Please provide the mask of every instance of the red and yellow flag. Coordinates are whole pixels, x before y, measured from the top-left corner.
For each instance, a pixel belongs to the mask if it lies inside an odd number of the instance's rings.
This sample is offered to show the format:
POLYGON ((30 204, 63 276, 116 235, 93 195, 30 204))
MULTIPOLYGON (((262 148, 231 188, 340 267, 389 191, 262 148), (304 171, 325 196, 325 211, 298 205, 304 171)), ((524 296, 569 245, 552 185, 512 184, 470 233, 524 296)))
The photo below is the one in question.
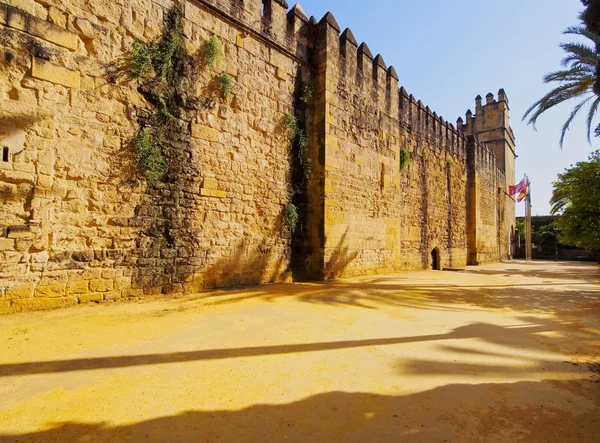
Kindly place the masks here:
POLYGON ((509 192, 511 196, 518 195, 517 202, 520 202, 529 195, 529 181, 526 176, 518 185, 509 187, 509 192))

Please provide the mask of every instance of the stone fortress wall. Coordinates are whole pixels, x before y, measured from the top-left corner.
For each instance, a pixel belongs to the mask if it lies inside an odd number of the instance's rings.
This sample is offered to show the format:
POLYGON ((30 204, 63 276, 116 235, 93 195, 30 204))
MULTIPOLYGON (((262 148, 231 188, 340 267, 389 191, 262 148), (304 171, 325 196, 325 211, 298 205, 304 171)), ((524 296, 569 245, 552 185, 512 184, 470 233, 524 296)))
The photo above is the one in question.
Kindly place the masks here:
POLYGON ((514 206, 504 192, 514 177, 514 138, 508 122, 508 102, 503 91, 454 127, 399 86, 398 74, 364 44, 359 45, 349 29, 342 33, 331 13, 318 22, 283 0, 185 0, 183 30, 187 51, 196 55, 210 37, 217 36, 224 46, 217 70, 202 69, 194 73, 192 93, 205 103, 188 116, 175 119, 183 138, 165 154, 170 165, 166 179, 150 187, 138 178, 132 165, 130 143, 150 105, 135 82, 112 81, 106 72, 138 41, 150 42, 162 32, 165 13, 174 4, 169 0, 2 0, 0 7, 0 203, 0 313, 52 308, 87 302, 156 295, 193 293, 212 288, 310 278, 317 279, 430 267, 432 250, 437 250, 441 268, 497 261, 510 255, 508 237, 514 218, 514 206), (310 172, 305 188, 294 190, 289 135, 282 123, 288 113, 295 113, 306 130, 310 172), (233 95, 226 99, 214 95, 215 76, 223 70, 234 79, 233 95), (293 200, 301 211, 299 228, 292 234, 284 219, 285 207, 293 200), (302 85, 311 85, 314 92, 309 104, 299 104, 298 93, 302 85), (410 165, 400 166, 402 150, 410 152, 410 165))

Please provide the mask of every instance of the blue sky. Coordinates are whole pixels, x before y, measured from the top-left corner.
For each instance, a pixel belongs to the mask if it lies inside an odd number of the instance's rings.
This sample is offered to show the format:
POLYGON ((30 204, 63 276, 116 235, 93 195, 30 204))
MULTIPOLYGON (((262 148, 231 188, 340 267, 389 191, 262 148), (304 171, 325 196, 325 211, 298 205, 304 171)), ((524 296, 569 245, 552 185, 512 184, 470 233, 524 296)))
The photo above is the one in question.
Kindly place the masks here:
MULTIPOLYGON (((562 152, 558 145, 560 130, 571 109, 568 105, 541 117, 536 132, 520 120, 528 107, 550 90, 542 81, 544 74, 559 68, 562 54, 559 44, 573 39, 562 34, 563 29, 578 23, 578 15, 582 8, 580 0, 462 0, 455 2, 444 0, 413 1, 395 0, 302 0, 301 4, 306 13, 320 19, 328 10, 333 13, 342 30, 349 26, 359 43, 365 40, 374 54, 381 53, 388 66, 393 64, 399 76, 401 85, 448 121, 454 122, 470 108, 474 110, 474 99, 479 94, 484 97, 489 92, 496 94, 500 88, 506 89, 511 109, 511 123, 517 139, 517 181, 527 172, 532 182, 533 214, 548 214, 552 185, 558 173, 577 161, 585 160, 591 151, 598 148, 600 139, 593 140, 593 149, 587 142, 583 115, 572 126, 562 152)), ((517 214, 523 214, 523 203, 517 206, 517 214)))

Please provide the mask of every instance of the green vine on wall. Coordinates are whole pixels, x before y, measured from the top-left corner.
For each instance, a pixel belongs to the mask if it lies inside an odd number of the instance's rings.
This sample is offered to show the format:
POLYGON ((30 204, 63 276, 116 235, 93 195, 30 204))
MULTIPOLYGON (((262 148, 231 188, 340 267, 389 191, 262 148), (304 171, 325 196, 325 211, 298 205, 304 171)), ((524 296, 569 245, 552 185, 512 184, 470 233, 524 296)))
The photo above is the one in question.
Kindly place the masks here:
POLYGON ((153 51, 151 47, 139 41, 134 41, 130 51, 126 58, 126 63, 128 74, 131 79, 136 80, 143 78, 153 72, 153 51))
POLYGON ((400 166, 401 170, 404 170, 409 168, 410 167, 411 159, 411 153, 406 148, 402 148, 400 152, 400 166))
POLYGON ((215 67, 222 56, 223 52, 222 43, 215 35, 205 42, 203 54, 204 63, 207 67, 211 69, 215 67))
POLYGON ((295 232, 300 218, 299 214, 298 209, 293 203, 289 203, 286 207, 285 212, 285 217, 286 223, 292 233, 295 232))
POLYGON ((233 88, 233 79, 228 73, 222 72, 218 77, 218 83, 220 91, 223 99, 228 100, 232 94, 233 88))
POLYGON ((143 79, 153 72, 164 81, 167 81, 173 70, 174 66, 174 58, 178 52, 185 51, 183 38, 182 13, 176 6, 169 12, 171 23, 176 26, 171 27, 164 32, 158 40, 149 45, 139 41, 135 41, 127 58, 127 66, 130 78, 136 80, 143 79))
POLYGON ((132 148, 135 154, 137 162, 137 169, 150 185, 161 179, 166 170, 166 163, 162 153, 161 145, 153 138, 147 130, 140 130, 136 135, 132 141, 132 148))
POLYGON ((305 103, 307 104, 311 102, 314 94, 314 87, 311 85, 303 85, 301 89, 300 100, 305 103))
MULTIPOLYGON (((193 90, 192 84, 199 62, 211 69, 217 65, 223 54, 223 45, 219 38, 214 36, 207 40, 199 52, 199 57, 188 54, 185 46, 183 28, 183 4, 177 2, 166 12, 163 33, 156 39, 149 43, 134 41, 128 54, 119 62, 112 65, 113 71, 111 75, 115 81, 123 74, 127 79, 139 82, 138 91, 154 106, 154 110, 148 110, 139 118, 140 130, 132 141, 131 145, 137 160, 137 169, 151 186, 165 174, 169 161, 177 161, 178 155, 165 155, 164 149, 169 146, 174 146, 186 136, 186 131, 181 132, 189 123, 188 111, 215 106, 212 97, 192 97, 189 91, 193 90)), ((233 92, 234 80, 229 74, 224 72, 216 77, 215 82, 223 99, 227 100, 233 92)))
POLYGON ((309 176, 311 169, 306 157, 307 137, 305 131, 299 127, 298 119, 292 114, 287 114, 284 119, 284 126, 288 129, 290 142, 293 148, 295 147, 297 151, 298 161, 306 178, 309 176))

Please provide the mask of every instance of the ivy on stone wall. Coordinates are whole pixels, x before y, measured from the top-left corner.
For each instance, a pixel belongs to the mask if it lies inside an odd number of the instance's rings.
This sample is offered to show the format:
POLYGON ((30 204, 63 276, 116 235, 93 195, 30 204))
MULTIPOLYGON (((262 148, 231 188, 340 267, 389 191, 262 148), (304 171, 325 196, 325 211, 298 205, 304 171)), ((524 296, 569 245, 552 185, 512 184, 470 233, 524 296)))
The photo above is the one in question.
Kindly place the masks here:
POLYGON ((286 207, 285 212, 285 220, 287 225, 292 233, 295 233, 299 220, 300 216, 299 215, 298 208, 293 203, 289 203, 286 207))
POLYGON ((306 156, 307 138, 305 131, 300 128, 298 120, 292 113, 285 115, 284 124, 288 131, 292 151, 296 151, 297 160, 306 178, 308 178, 310 171, 310 165, 307 160, 306 156))
POLYGON ((147 130, 140 130, 134 138, 132 142, 132 147, 137 159, 137 166, 138 170, 143 176, 149 184, 152 184, 161 178, 165 172, 166 168, 166 163, 162 153, 161 146, 150 134, 147 130))
POLYGON ((228 73, 222 72, 218 77, 218 82, 219 88, 221 92, 222 97, 224 100, 228 100, 232 93, 233 89, 233 79, 228 73))
POLYGON ((411 153, 406 148, 402 148, 400 151, 400 166, 401 170, 404 170, 409 168, 410 167, 411 159, 411 153))
POLYGON ((205 44, 203 50, 202 58, 206 66, 211 69, 214 68, 222 56, 223 51, 221 42, 216 36, 212 36, 205 44))
POLYGON ((311 102, 314 94, 314 89, 312 85, 303 85, 301 89, 301 93, 300 98, 301 101, 307 104, 311 102))
MULTIPOLYGON (((139 119, 140 129, 131 144, 138 161, 137 168, 150 186, 160 179, 167 170, 170 162, 176 160, 178 156, 165 156, 163 151, 166 147, 179 143, 182 138, 181 128, 187 127, 190 120, 189 111, 209 106, 212 99, 208 98, 201 99, 190 95, 190 91, 194 90, 192 83, 199 63, 209 68, 214 68, 223 54, 223 45, 216 36, 209 38, 196 56, 191 55, 186 50, 183 33, 183 5, 177 1, 166 13, 163 33, 158 38, 149 43, 135 41, 118 70, 124 73, 129 80, 138 82, 138 90, 154 108, 142 113, 139 119)), ((234 81, 230 75, 224 72, 216 77, 215 82, 223 99, 227 100, 233 92, 234 81)), ((189 136, 189 129, 183 131, 189 136)))

